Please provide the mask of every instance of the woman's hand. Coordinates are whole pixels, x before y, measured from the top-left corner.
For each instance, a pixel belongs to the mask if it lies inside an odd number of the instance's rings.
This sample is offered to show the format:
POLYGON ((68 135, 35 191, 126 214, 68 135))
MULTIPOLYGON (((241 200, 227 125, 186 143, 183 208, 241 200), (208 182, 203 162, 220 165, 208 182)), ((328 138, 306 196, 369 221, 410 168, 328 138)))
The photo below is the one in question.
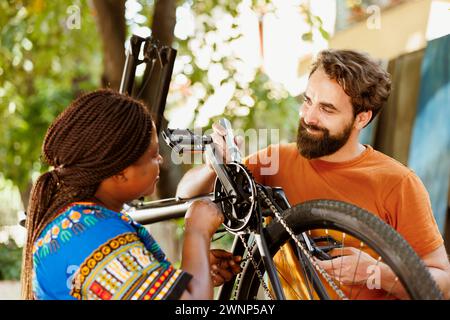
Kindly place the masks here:
POLYGON ((233 278, 233 276, 241 272, 240 262, 242 258, 239 256, 233 256, 232 253, 219 249, 211 249, 210 252, 210 258, 211 274, 213 285, 217 287, 222 285, 224 282, 229 281, 233 278))
POLYGON ((213 235, 217 229, 222 223, 224 219, 223 215, 220 210, 216 204, 209 200, 197 200, 192 203, 186 213, 185 218, 185 232, 197 232, 208 237, 210 239, 213 235))

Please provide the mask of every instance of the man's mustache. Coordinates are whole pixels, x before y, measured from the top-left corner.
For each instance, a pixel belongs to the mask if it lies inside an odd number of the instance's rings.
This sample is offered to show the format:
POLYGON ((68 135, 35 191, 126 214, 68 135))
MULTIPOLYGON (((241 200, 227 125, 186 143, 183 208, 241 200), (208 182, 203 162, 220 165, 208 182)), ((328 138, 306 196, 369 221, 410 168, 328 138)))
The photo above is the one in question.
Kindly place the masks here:
POLYGON ((327 132, 327 129, 319 127, 315 125, 308 125, 304 122, 303 118, 301 119, 300 120, 300 124, 303 129, 309 129, 316 130, 324 132, 327 132))

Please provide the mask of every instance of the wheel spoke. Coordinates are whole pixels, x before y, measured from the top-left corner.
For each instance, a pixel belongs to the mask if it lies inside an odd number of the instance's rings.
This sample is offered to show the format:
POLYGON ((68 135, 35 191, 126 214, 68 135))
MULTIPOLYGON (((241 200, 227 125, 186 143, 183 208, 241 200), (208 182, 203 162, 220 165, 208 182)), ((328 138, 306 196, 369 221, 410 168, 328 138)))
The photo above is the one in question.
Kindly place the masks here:
MULTIPOLYGON (((334 269, 333 258, 330 260, 331 262, 333 274, 333 279, 336 279, 336 275, 334 269)), ((325 232, 328 237, 329 234, 328 229, 326 229, 325 232)), ((339 282, 338 284, 341 289, 341 285, 339 282)), ((329 239, 328 238, 328 243, 330 243, 329 239)), ((334 282, 336 282, 335 280, 334 282)))
POLYGON ((388 298, 391 294, 394 288, 397 284, 399 279, 397 278, 399 277, 395 277, 394 282, 389 290, 386 295, 386 298, 388 298))
MULTIPOLYGON (((310 300, 314 300, 314 297, 312 293, 311 283, 309 280, 312 276, 312 272, 313 271, 309 270, 309 276, 308 276, 305 265, 304 263, 300 263, 302 267, 305 280, 307 284, 308 289, 308 293, 310 297, 310 300)), ((306 259, 308 258, 301 256, 301 260, 306 259)), ((301 252, 297 249, 299 255, 301 255, 301 252)))
POLYGON ((301 300, 301 296, 300 296, 289 282, 287 278, 278 270, 277 271, 277 272, 289 286, 295 294, 299 300, 301 300))
POLYGON ((362 251, 364 244, 363 242, 360 242, 360 244, 358 256, 356 266, 355 265, 355 270, 353 275, 351 289, 350 287, 349 299, 351 299, 351 296, 355 282, 356 275, 358 268, 359 263, 362 251))
MULTIPOLYGON (((343 256, 343 249, 345 245, 345 238, 346 234, 344 233, 342 233, 342 242, 341 253, 341 257, 343 256)), ((340 286, 340 281, 342 273, 342 265, 343 267, 342 258, 341 261, 341 262, 339 274, 339 284, 340 286)))

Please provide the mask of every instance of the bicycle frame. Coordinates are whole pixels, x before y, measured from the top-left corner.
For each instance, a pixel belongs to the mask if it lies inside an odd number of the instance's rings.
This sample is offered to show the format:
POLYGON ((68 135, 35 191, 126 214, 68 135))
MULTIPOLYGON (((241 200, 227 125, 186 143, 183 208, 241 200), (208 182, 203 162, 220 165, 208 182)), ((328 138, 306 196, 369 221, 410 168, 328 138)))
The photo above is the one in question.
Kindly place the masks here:
MULTIPOLYGON (((145 75, 149 78, 158 59, 161 76, 158 88, 162 88, 157 96, 158 100, 156 104, 157 128, 159 134, 162 124, 162 117, 176 53, 174 49, 160 46, 158 42, 149 37, 145 39, 133 35, 130 40, 130 45, 127 51, 126 61, 120 87, 120 92, 132 95, 137 64, 146 63, 150 65, 150 71, 145 75), (144 60, 138 59, 143 43, 144 45, 144 60)), ((183 217, 191 202, 206 198, 215 201, 213 193, 187 199, 175 198, 163 199, 150 202, 135 202, 131 204, 130 216, 136 221, 144 225, 183 217)), ((257 227, 252 230, 247 230, 236 233, 231 252, 235 255, 243 256, 246 249, 244 245, 239 239, 238 234, 242 235, 246 242, 252 234, 262 258, 264 268, 268 275, 276 299, 285 299, 279 278, 276 273, 276 269, 265 239, 261 207, 252 212, 257 215, 257 227)), ((211 138, 201 139, 203 145, 202 148, 209 159, 228 197, 237 195, 237 190, 229 176, 226 167, 216 155, 214 145, 211 138)), ((222 119, 221 124, 226 128, 228 133, 225 138, 228 150, 234 162, 241 163, 241 157, 238 149, 234 142, 234 138, 232 134, 231 125, 227 119, 222 119)), ((228 281, 220 288, 218 298, 222 300, 229 297, 233 288, 234 281, 228 281)), ((282 191, 280 204, 286 208, 291 207, 282 191)), ((303 238, 310 251, 314 249, 311 245, 307 236, 303 234, 303 238)), ((175 146, 169 143, 163 131, 163 136, 170 147, 175 146)), ((313 277, 317 277, 313 269, 313 277)), ((194 144, 193 140, 189 143, 194 144)))
MULTIPOLYGON (((130 212, 130 216, 136 221, 142 224, 148 224, 163 221, 170 219, 183 217, 191 202, 202 199, 209 199, 215 201, 213 193, 186 199, 176 198, 172 198, 159 200, 145 203, 141 202, 134 205, 135 210, 130 212)), ((276 299, 285 299, 285 297, 278 277, 276 274, 276 269, 269 251, 264 235, 264 229, 262 225, 262 219, 259 218, 260 223, 257 229, 250 232, 241 232, 247 239, 252 234, 256 242, 258 249, 263 260, 264 267, 269 277, 276 299)), ((215 156, 214 147, 207 145, 208 154, 219 179, 225 181, 224 187, 227 188, 230 194, 235 192, 234 188, 225 168, 215 156)), ((241 241, 238 240, 238 235, 236 233, 231 252, 235 255, 243 256, 245 252, 245 248, 241 241)), ((234 280, 223 285, 219 292, 219 299, 223 300, 230 296, 234 280)), ((260 217, 262 217, 262 212, 256 212, 260 217)))

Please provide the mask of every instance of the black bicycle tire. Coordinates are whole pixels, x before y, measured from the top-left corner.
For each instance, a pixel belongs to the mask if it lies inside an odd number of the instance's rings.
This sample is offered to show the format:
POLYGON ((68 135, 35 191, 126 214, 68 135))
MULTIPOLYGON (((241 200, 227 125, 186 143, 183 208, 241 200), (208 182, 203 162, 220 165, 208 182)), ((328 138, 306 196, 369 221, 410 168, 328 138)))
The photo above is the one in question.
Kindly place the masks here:
MULTIPOLYGON (((413 300, 435 300, 442 299, 442 295, 431 275, 420 258, 404 238, 389 225, 370 212, 348 203, 330 200, 313 200, 296 205, 286 210, 282 214, 289 227, 297 234, 316 228, 327 228, 344 232, 357 237, 373 248, 394 271, 413 300)), ((238 285, 237 300, 248 300, 255 295, 260 283, 252 264, 248 261, 244 267, 242 275, 238 285)), ((274 219, 265 230, 265 237, 271 254, 273 257, 283 243, 292 238, 280 223, 274 219)), ((258 267, 263 265, 255 246, 253 254, 258 267)))

